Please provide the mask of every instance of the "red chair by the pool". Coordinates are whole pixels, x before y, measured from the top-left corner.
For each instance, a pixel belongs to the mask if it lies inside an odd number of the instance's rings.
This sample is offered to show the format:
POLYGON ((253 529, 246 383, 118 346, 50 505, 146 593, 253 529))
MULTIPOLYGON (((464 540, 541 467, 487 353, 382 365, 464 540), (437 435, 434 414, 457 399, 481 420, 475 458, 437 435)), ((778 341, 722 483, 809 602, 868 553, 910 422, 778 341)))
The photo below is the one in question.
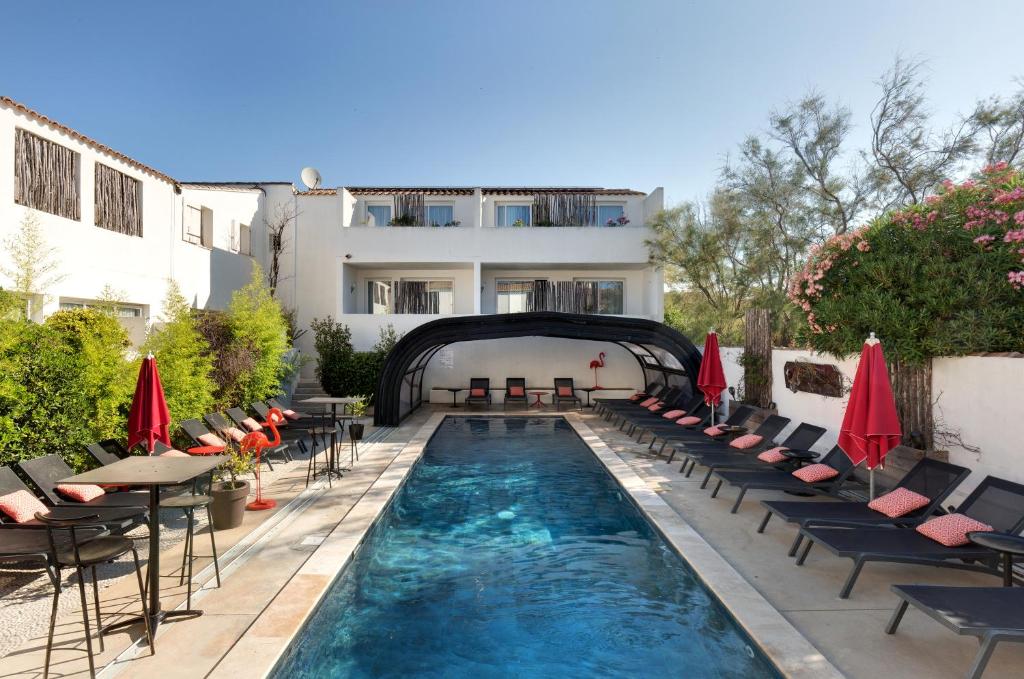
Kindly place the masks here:
POLYGON ((269 427, 275 437, 271 441, 262 431, 248 433, 240 443, 241 452, 249 452, 254 454, 256 462, 255 468, 256 480, 256 499, 246 505, 247 509, 255 511, 270 509, 276 507, 276 501, 272 499, 266 499, 262 496, 260 467, 259 462, 260 456, 264 448, 273 448, 281 444, 281 438, 274 421, 280 421, 284 419, 283 413, 278 408, 273 408, 263 426, 269 427))

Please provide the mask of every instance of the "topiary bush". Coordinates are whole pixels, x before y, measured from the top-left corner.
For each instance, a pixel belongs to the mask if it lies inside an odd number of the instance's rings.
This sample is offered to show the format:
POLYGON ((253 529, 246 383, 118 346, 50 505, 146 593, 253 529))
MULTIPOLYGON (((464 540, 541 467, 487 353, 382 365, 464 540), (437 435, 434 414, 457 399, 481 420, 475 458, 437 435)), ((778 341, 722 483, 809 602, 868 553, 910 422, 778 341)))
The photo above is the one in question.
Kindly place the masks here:
POLYGON ((227 313, 232 339, 225 351, 252 358, 251 368, 238 372, 231 394, 223 395, 233 401, 232 405, 247 404, 253 401, 266 399, 279 393, 282 380, 287 377, 290 364, 283 359, 290 348, 288 324, 280 304, 273 297, 259 266, 254 266, 251 280, 247 285, 234 292, 227 313))
POLYGON ((942 191, 920 204, 884 215, 863 228, 831 239, 824 246, 814 249, 803 271, 795 277, 788 295, 807 317, 798 339, 818 351, 844 357, 858 351, 869 332, 874 331, 885 343, 886 352, 906 362, 921 364, 931 357, 1024 350, 1024 178, 1003 163, 985 168, 976 179, 957 184, 946 182, 942 191))

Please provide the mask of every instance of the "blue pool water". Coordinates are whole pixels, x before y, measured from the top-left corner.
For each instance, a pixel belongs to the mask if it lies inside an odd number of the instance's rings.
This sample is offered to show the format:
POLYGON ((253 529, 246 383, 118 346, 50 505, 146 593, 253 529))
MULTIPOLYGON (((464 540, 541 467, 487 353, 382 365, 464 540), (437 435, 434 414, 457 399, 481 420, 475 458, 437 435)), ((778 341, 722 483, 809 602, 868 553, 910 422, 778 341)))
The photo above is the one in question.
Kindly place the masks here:
POLYGON ((340 575, 276 671, 275 677, 529 677, 779 677, 772 665, 752 645, 690 570, 626 498, 595 457, 562 418, 452 417, 445 419, 407 481, 348 568, 340 575))

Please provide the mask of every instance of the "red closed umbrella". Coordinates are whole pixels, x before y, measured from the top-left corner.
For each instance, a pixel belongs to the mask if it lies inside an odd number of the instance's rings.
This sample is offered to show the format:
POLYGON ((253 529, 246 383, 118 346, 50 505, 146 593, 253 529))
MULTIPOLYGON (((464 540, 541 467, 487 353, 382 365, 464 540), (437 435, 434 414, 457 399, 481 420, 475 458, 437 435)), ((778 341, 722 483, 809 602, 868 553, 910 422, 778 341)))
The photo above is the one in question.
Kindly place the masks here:
POLYGON ((874 469, 882 464, 887 452, 901 443, 901 429, 881 344, 872 332, 865 342, 838 439, 838 444, 855 465, 864 460, 871 473, 870 497, 874 497, 874 469))
POLYGON ((697 387, 705 396, 705 401, 712 409, 712 415, 711 424, 715 425, 714 409, 721 401, 721 393, 727 388, 719 350, 717 335, 714 330, 710 330, 706 337, 702 360, 697 379, 697 387))
POLYGON ((152 455, 157 439, 169 446, 171 445, 169 434, 170 417, 154 356, 150 354, 142 363, 128 420, 128 449, 141 442, 146 442, 147 449, 152 455))

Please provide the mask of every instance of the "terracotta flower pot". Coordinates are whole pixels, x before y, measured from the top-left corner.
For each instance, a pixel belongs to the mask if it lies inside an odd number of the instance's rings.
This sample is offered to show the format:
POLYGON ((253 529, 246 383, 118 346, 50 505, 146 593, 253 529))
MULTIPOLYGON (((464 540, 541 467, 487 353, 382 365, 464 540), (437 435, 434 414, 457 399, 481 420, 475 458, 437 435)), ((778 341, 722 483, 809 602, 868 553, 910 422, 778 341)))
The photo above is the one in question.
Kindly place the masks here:
POLYGON ((230 482, 222 482, 214 484, 211 489, 211 495, 213 499, 211 506, 212 521, 215 529, 219 530, 235 528, 241 525, 244 514, 246 501, 250 487, 248 481, 239 481, 237 487, 232 487, 230 482))

